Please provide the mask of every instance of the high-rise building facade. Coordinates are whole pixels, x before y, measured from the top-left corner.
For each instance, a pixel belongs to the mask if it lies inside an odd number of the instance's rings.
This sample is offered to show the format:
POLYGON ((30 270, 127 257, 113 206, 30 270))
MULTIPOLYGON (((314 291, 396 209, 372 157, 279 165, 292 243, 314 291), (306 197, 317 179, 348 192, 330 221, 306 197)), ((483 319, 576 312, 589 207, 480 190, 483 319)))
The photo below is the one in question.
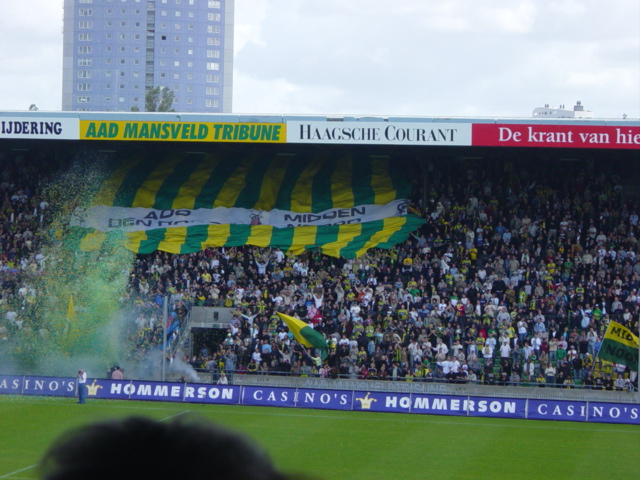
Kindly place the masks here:
POLYGON ((145 93, 156 87, 165 87, 175 94, 172 107, 176 112, 231 112, 232 101, 234 0, 64 0, 63 98, 62 109, 66 111, 145 111, 145 93))

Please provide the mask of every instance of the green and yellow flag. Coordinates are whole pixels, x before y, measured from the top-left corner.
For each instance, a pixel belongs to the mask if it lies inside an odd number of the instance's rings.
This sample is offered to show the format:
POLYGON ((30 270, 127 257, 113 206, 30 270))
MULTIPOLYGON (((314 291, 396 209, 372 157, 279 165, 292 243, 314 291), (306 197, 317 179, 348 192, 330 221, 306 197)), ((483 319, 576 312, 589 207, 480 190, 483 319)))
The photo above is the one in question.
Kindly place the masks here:
POLYGON ((410 192, 409 174, 387 159, 346 157, 309 159, 275 155, 251 155, 239 158, 223 158, 211 153, 181 153, 131 159, 125 163, 106 180, 90 207, 72 218, 71 225, 83 230, 78 248, 86 251, 97 248, 110 232, 126 232, 127 247, 137 253, 149 253, 158 250, 174 253, 191 253, 210 247, 229 247, 245 245, 276 247, 298 254, 314 248, 330 256, 352 258, 362 255, 370 248, 390 248, 404 240, 425 221, 407 211, 410 192))
POLYGON ((316 348, 320 350, 322 359, 326 359, 328 355, 328 346, 322 334, 316 331, 303 321, 287 315, 277 312, 278 316, 280 317, 299 343, 309 348, 316 348))
POLYGON ((614 321, 610 321, 601 346, 597 356, 604 360, 619 364, 623 364, 636 372, 638 368, 639 354, 639 344, 638 337, 631 332, 628 328, 614 321))

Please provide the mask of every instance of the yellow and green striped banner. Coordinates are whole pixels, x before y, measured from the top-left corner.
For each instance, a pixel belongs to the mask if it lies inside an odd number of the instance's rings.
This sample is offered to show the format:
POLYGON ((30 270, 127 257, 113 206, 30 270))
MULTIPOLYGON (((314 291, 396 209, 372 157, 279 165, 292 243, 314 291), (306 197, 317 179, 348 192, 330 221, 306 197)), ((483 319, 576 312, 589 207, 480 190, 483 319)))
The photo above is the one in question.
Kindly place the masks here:
MULTIPOLYGON (((392 205, 410 197, 410 184, 402 170, 385 159, 358 158, 352 157, 305 159, 286 156, 256 154, 232 159, 204 153, 168 153, 160 158, 151 155, 127 161, 106 180, 96 195, 92 205, 130 209, 152 209, 154 218, 180 211, 190 212, 225 208, 251 212, 266 212, 280 210, 302 214, 314 214, 335 209, 347 209, 365 205, 370 206, 392 205)), ((403 241, 423 223, 422 219, 402 211, 392 216, 357 223, 293 226, 287 227, 257 224, 222 223, 194 225, 166 222, 167 227, 127 232, 127 247, 138 253, 149 253, 158 250, 174 253, 190 253, 210 247, 249 245, 279 247, 297 254, 309 249, 318 249, 327 255, 352 258, 361 255, 371 248, 389 248, 403 241)), ((82 229, 79 248, 87 251, 98 247, 107 235, 104 231, 82 229)))

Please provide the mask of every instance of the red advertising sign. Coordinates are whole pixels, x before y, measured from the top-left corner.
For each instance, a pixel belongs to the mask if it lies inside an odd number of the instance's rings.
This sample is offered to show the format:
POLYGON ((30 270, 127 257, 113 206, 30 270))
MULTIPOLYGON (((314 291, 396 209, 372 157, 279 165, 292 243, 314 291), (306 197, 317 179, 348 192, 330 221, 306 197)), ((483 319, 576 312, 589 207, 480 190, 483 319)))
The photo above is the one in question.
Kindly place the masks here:
POLYGON ((640 149, 640 126, 621 126, 577 125, 573 124, 563 125, 537 124, 472 124, 472 146, 479 146, 542 147, 563 148, 635 149, 640 149))

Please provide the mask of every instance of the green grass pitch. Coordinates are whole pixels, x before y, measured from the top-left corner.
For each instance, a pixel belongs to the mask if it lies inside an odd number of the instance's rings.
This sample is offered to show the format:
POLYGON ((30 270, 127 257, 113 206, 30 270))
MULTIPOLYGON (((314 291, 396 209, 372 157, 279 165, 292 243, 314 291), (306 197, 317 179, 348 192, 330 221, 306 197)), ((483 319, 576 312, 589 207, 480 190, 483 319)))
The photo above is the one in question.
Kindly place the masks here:
POLYGON ((180 415, 198 415, 248 434, 265 446, 280 469, 289 472, 304 472, 322 480, 369 480, 397 478, 404 480, 432 478, 439 479, 640 479, 640 429, 636 426, 563 422, 491 419, 384 413, 309 410, 301 409, 102 400, 88 400, 87 405, 77 405, 72 398, 0 396, 0 479, 24 480, 38 478, 37 463, 44 450, 57 435, 71 427, 106 418, 141 415, 165 421, 180 415))

